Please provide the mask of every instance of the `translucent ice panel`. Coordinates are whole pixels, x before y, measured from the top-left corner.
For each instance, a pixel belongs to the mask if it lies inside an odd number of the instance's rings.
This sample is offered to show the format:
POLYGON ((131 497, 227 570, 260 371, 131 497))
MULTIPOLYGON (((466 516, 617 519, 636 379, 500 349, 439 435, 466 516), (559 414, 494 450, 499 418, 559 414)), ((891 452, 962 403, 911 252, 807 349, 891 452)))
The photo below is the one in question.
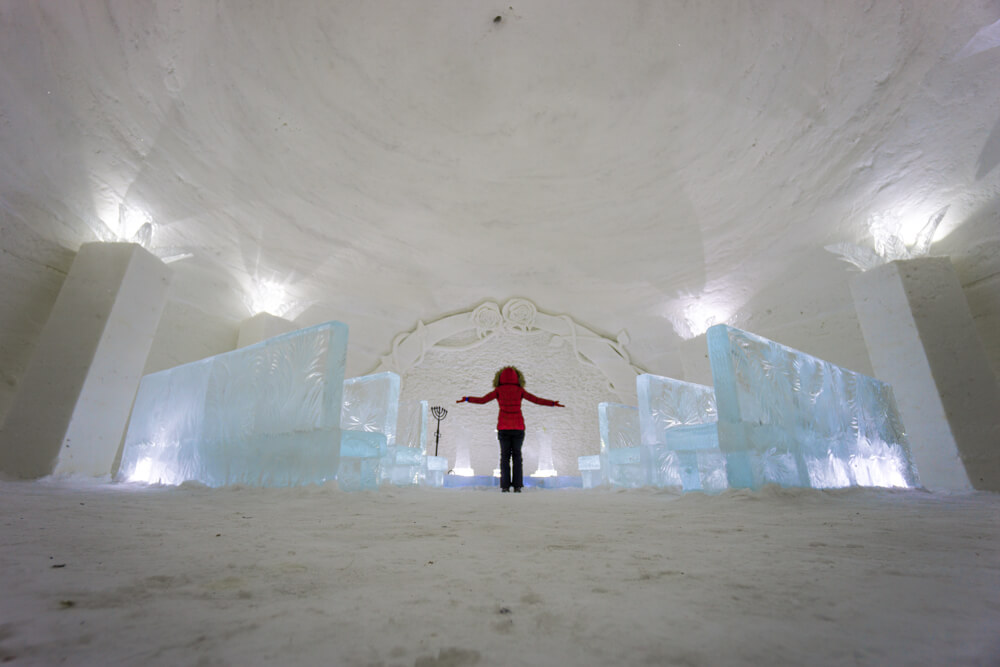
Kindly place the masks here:
POLYGON ((427 466, 428 470, 447 472, 448 470, 448 460, 446 457, 436 456, 427 456, 427 466))
POLYGON ((714 391, 712 387, 650 374, 640 374, 636 380, 641 437, 643 444, 651 444, 663 442, 663 433, 669 428, 681 426, 717 422, 717 416, 714 391))
POLYGON ((652 484, 658 486, 681 486, 685 491, 702 490, 723 490, 726 484, 719 485, 719 479, 725 480, 725 460, 718 448, 717 416, 714 391, 712 387, 650 374, 641 374, 637 379, 638 407, 642 442, 652 484))
POLYGON ((381 473, 381 465, 382 457, 380 453, 384 450, 384 435, 361 432, 353 432, 344 431, 342 436, 341 455, 337 478, 339 487, 345 491, 377 490, 381 473))
POLYGON ((601 473, 601 457, 598 455, 578 456, 578 469, 581 474, 583 488, 594 488, 601 485, 603 481, 601 473))
POLYGON ((649 484, 649 467, 648 462, 644 460, 642 448, 638 447, 622 448, 609 450, 603 459, 607 462, 607 478, 611 485, 627 488, 638 488, 649 484))
POLYGON ((392 472, 388 469, 390 448, 395 446, 399 404, 400 377, 395 373, 385 372, 345 380, 343 384, 343 399, 340 422, 343 431, 340 452, 341 459, 338 479, 341 489, 349 491, 377 489, 383 473, 392 472))
POLYGON ((396 373, 384 372, 349 379, 344 382, 343 399, 343 406, 341 414, 341 427, 346 430, 372 432, 384 434, 388 445, 395 444, 399 402, 400 378, 396 373))
POLYGON ((174 485, 190 479, 211 486, 234 484, 286 486, 323 482, 335 478, 340 455, 340 419, 348 328, 342 323, 332 322, 278 336, 247 347, 149 375, 141 381, 125 443, 117 479, 174 485))
POLYGON ((727 475, 731 486, 755 488, 767 483, 820 488, 854 486, 912 487, 918 484, 903 426, 889 385, 747 332, 719 324, 708 330, 709 352, 718 406, 720 447, 727 457, 727 475))
POLYGON ((426 471, 425 484, 430 486, 441 487, 444 485, 444 477, 448 470, 448 458, 439 456, 426 456, 426 471))
POLYGON ((427 427, 430 416, 428 401, 400 401, 398 407, 398 417, 396 433, 396 444, 388 446, 388 452, 382 463, 381 480, 397 485, 410 485, 423 483, 425 475, 425 459, 427 439, 427 427))
POLYGON ((401 447, 415 449, 421 454, 426 454, 428 431, 428 424, 430 417, 428 401, 410 401, 400 401, 398 405, 398 415, 396 444, 401 447))
POLYGON ((601 452, 604 453, 612 449, 638 447, 640 443, 639 438, 639 421, 638 408, 617 403, 601 402, 599 406, 599 424, 601 440, 601 452))
POLYGON ((599 425, 601 440, 601 458, 605 479, 612 485, 633 488, 649 484, 647 469, 640 453, 638 408, 617 403, 601 402, 599 406, 599 425))
POLYGON ((717 423, 705 423, 667 428, 664 432, 663 443, 644 447, 648 449, 653 460, 651 473, 654 484, 658 486, 681 486, 684 491, 695 491, 718 492, 727 488, 726 473, 726 460, 719 447, 717 423))

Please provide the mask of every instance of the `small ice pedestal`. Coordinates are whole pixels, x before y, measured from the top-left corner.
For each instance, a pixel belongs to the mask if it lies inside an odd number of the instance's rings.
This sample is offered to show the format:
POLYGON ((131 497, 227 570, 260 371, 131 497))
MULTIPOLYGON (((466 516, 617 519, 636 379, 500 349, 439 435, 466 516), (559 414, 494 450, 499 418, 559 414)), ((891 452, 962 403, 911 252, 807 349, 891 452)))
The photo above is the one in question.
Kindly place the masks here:
POLYGON ((426 464, 425 485, 435 487, 443 487, 448 468, 448 458, 439 456, 425 456, 426 464))
POLYGON ((710 327, 707 336, 718 411, 719 444, 727 459, 727 475, 730 487, 755 488, 771 483, 788 486, 827 488, 852 486, 911 487, 918 485, 903 427, 890 386, 875 379, 838 366, 764 338, 724 325, 710 327))
POLYGON ((613 486, 628 488, 637 488, 649 484, 648 465, 641 453, 638 408, 617 403, 601 402, 599 406, 599 424, 601 439, 601 451, 600 455, 604 479, 613 486))
POLYGON ((348 330, 344 323, 330 322, 272 338, 250 346, 145 376, 138 390, 116 480, 176 484, 190 480, 214 487, 233 484, 261 486, 291 486, 324 482, 336 477, 340 458, 340 420, 348 330))
POLYGON ((712 387, 650 374, 641 374, 637 379, 638 408, 644 461, 649 471, 651 484, 661 487, 680 487, 685 491, 719 492, 727 487, 724 456, 719 448, 715 399, 712 387))
POLYGON ((585 489, 595 488, 603 484, 603 480, 601 472, 601 459, 600 455, 588 455, 578 457, 578 469, 581 474, 582 486, 585 489))
POLYGON ((350 379, 343 382, 343 400, 340 423, 342 430, 338 479, 340 488, 347 491, 376 490, 381 479, 382 465, 389 452, 389 448, 395 446, 399 404, 400 378, 396 373, 384 372, 350 379))

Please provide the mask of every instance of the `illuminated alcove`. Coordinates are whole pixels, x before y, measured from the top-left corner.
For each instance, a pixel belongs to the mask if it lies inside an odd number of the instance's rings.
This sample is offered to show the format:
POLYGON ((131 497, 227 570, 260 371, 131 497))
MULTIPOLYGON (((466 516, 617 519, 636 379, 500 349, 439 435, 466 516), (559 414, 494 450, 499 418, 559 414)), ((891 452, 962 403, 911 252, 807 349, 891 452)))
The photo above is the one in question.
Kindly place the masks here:
POLYGON ((525 475, 577 475, 577 456, 599 452, 598 406, 602 401, 635 401, 635 378, 640 370, 632 365, 620 341, 628 339, 623 332, 616 341, 594 332, 565 315, 547 315, 526 299, 514 298, 502 305, 488 301, 469 311, 446 316, 427 324, 420 322, 415 330, 395 337, 392 353, 383 358, 376 372, 390 370, 399 373, 402 379, 401 400, 426 400, 449 410, 441 424, 440 452, 457 474, 491 475, 499 462, 496 435, 497 403, 482 405, 455 402, 463 396, 483 396, 491 391, 495 372, 505 365, 516 365, 526 377, 525 389, 537 396, 561 401, 566 408, 543 407, 526 400, 521 404, 527 426, 523 451, 525 475))

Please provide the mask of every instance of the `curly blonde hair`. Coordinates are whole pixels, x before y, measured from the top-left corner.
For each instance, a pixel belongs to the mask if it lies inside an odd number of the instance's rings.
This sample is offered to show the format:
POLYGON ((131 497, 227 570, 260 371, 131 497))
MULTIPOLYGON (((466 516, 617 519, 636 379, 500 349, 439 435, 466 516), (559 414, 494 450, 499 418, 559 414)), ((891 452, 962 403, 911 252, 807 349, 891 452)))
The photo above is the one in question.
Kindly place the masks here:
POLYGON ((520 370, 513 366, 507 366, 502 368, 496 372, 493 380, 493 384, 494 388, 499 386, 500 377, 504 370, 511 369, 515 371, 518 377, 518 384, 523 388, 525 385, 525 379, 523 374, 520 370))

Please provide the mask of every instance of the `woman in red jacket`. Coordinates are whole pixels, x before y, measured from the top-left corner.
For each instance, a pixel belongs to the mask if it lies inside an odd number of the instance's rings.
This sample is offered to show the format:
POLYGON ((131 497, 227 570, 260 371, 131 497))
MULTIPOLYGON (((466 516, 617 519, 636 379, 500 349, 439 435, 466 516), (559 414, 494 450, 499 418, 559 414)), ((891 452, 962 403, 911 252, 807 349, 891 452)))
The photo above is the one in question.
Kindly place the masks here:
POLYGON ((466 402, 484 404, 495 399, 499 402, 499 412, 497 429, 500 451, 501 491, 508 493, 512 484, 515 492, 520 492, 523 485, 522 455, 521 450, 525 434, 525 427, 521 407, 522 398, 540 405, 559 407, 565 407, 557 401, 537 397, 523 389, 525 382, 523 374, 514 366, 507 366, 496 373, 493 382, 494 390, 483 397, 466 396, 456 402, 466 402), (511 461, 513 461, 513 478, 511 474, 511 461))

